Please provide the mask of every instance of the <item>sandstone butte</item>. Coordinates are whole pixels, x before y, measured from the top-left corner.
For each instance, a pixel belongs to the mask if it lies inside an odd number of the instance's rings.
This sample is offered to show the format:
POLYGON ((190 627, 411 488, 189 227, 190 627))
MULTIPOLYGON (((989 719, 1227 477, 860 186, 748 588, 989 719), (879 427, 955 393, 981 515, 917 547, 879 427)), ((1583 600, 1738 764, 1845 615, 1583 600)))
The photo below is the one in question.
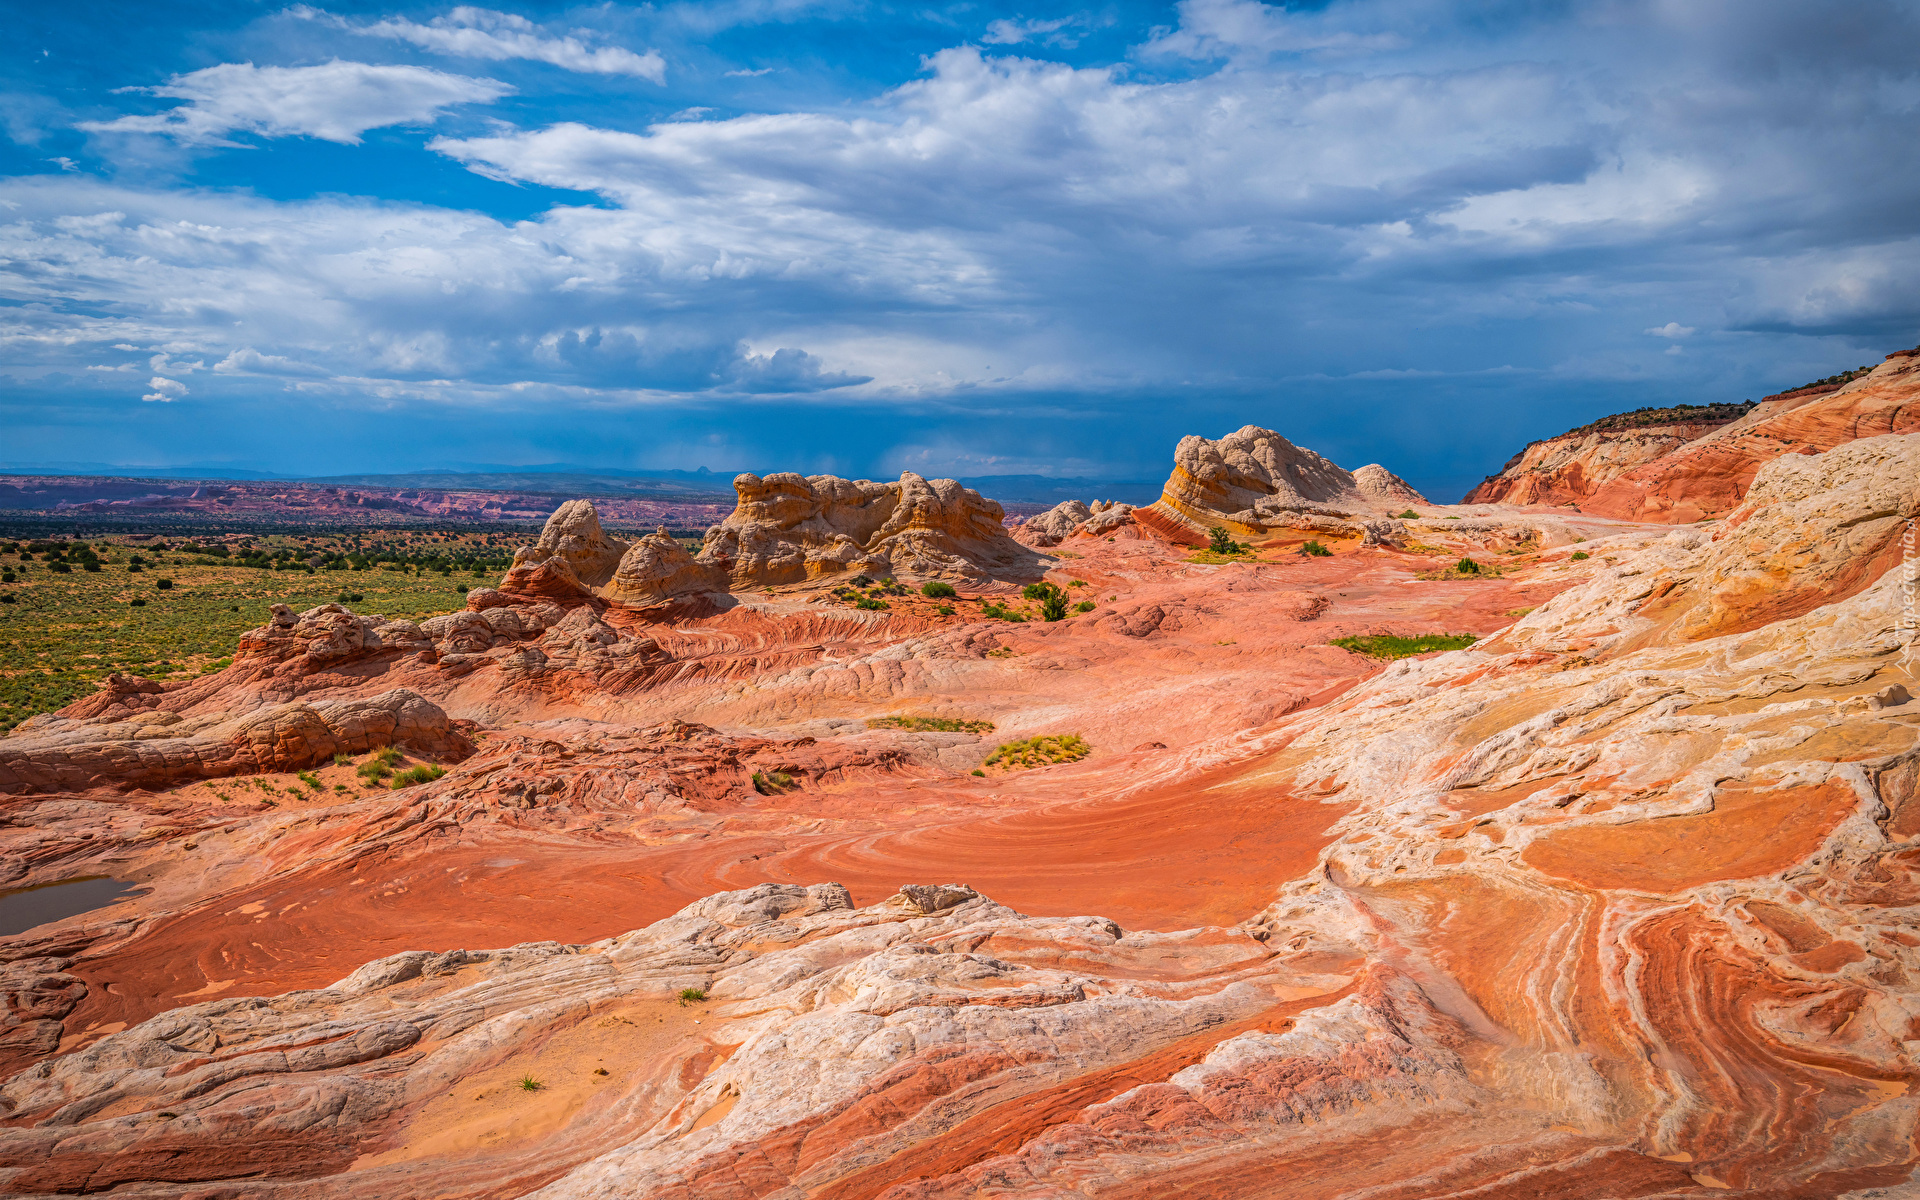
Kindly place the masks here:
POLYGON ((1004 533, 992 503, 946 482, 741 477, 739 507, 696 555, 658 534, 623 545, 581 503, 562 508, 496 587, 417 625, 329 606, 276 613, 219 673, 182 683, 125 678, 0 740, 0 813, 7 887, 104 874, 144 884, 142 896, 0 940, 0 1193, 183 1197, 1217 1198, 1878 1197, 1911 1195, 1920 1129, 1920 702, 1913 701, 1913 559, 1902 555, 1920 504, 1920 437, 1873 424, 1912 379, 1910 355, 1849 386, 1684 451, 1689 472, 1632 484, 1673 503, 1633 520, 1562 508, 1428 504, 1382 468, 1349 472, 1265 429, 1182 441, 1163 499, 1150 507, 1068 506, 1004 533), (329 757, 389 743, 447 773, 399 791, 362 792, 329 757), (955 583, 951 615, 913 593, 856 610, 832 589, 876 572, 955 583), (1474 646, 1383 663, 1328 643, 1350 635, 1478 634, 1474 646), (1054 622, 983 619, 1040 576, 1096 606, 1054 622), (981 765, 1000 741, 1079 733, 1088 757, 1019 771, 981 765), (994 722, 988 735, 867 726, 908 713, 994 722), (1732 495, 1721 520, 1678 525, 1682 499, 1732 495), (1215 524, 1254 547, 1234 557, 1194 553, 1215 524), (328 786, 287 791, 302 767, 328 786))

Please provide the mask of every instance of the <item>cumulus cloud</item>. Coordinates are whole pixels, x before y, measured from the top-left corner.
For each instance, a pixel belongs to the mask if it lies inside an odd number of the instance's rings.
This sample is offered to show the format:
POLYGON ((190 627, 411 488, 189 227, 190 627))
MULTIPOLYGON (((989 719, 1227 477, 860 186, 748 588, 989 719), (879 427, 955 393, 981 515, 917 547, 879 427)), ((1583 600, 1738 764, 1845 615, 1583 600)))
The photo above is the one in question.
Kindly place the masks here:
POLYGON ((81 129, 98 132, 162 134, 186 144, 236 146, 226 135, 240 131, 267 137, 306 135, 343 144, 358 144, 365 130, 394 125, 431 123, 445 109, 461 104, 492 102, 514 89, 495 80, 455 75, 417 66, 378 65, 336 60, 322 65, 306 67, 257 67, 250 62, 228 63, 177 76, 158 87, 131 90, 187 102, 166 112, 79 124, 81 129))
MULTIPOLYGON (((1419 422, 1352 422, 1327 397, 1402 388, 1415 412, 1438 388, 1665 382, 1689 396, 1828 373, 1806 337, 1911 339, 1920 320, 1920 214, 1905 150, 1920 133, 1920 70, 1851 23, 1827 27, 1761 9, 1621 3, 1543 8, 1513 30, 1445 28, 1451 10, 1413 0, 1355 0, 1308 12, 1230 0, 1188 0, 1175 27, 1142 38, 1137 58, 1171 66, 1165 78, 955 46, 930 56, 923 76, 859 105, 619 128, 568 119, 429 145, 472 171, 503 180, 599 193, 517 225, 429 206, 158 192, 50 172, 1 184, 0 256, 19 304, 0 311, 10 361, 76 371, 117 342, 147 348, 194 340, 220 366, 196 384, 197 403, 239 374, 282 375, 308 394, 378 396, 383 403, 496 403, 532 396, 648 402, 774 393, 812 403, 912 403, 914 412, 991 413, 1014 428, 1038 411, 1081 420, 1111 396, 1180 413, 1173 397, 1207 394, 1250 398, 1242 416, 1299 430, 1402 426, 1434 436, 1419 422), (1649 354, 1648 335, 1687 353, 1649 354)), ((1916 22, 1905 8, 1862 0, 1887 45, 1914 44, 1916 22)), ((1103 413, 1102 437, 1132 437, 1121 399, 1103 413)))
POLYGON ((142 401, 159 402, 171 402, 188 394, 188 390, 184 384, 171 379, 159 376, 153 376, 149 385, 154 391, 141 396, 142 401))
POLYGON ((523 59, 543 62, 576 72, 631 76, 665 84, 665 59, 653 49, 640 53, 614 46, 588 46, 578 35, 545 36, 533 22, 519 15, 463 5, 425 24, 394 17, 362 26, 317 9, 299 4, 289 11, 296 16, 321 21, 360 35, 400 40, 443 55, 490 60, 523 59))

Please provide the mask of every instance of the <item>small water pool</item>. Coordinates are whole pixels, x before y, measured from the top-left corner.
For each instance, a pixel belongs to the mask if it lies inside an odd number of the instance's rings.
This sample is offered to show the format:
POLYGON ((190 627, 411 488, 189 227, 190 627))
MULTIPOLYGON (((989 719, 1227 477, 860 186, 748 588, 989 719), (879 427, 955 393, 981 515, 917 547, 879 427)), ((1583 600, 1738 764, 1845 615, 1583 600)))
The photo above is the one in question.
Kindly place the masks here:
POLYGON ((0 893, 0 936, 11 936, 43 924, 109 905, 140 892, 139 886, 106 877, 88 877, 0 893))

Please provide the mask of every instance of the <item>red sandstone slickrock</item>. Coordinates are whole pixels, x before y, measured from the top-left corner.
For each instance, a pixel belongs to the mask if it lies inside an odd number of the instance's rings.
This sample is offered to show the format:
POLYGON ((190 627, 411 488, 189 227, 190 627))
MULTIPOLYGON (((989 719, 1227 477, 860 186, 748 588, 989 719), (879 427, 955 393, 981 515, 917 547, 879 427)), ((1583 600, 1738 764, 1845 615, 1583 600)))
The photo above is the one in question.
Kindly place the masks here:
MULTIPOLYGON (((662 534, 622 543, 582 504, 564 507, 499 587, 417 625, 320 606, 249 633, 230 669, 180 685, 127 679, 0 742, 6 879, 16 885, 108 872, 149 886, 141 899, 0 940, 0 1192, 188 1197, 908 1198, 1184 1196, 1345 1200, 1902 1196, 1919 1159, 1920 723, 1903 540, 1920 510, 1920 432, 1840 439, 1811 453, 1756 454, 1761 423, 1722 438, 1753 466, 1719 520, 1693 525, 1496 505, 1431 506, 1385 471, 1348 472, 1264 429, 1183 441, 1163 501, 1138 510, 1062 506, 1008 539, 985 502, 909 476, 896 485, 742 477, 740 511, 694 555, 662 534), (201 780, 284 770, 389 739, 448 772, 409 789, 277 805, 217 799, 201 780), (960 583, 955 614, 907 597, 883 612, 833 604, 824 585, 883 568, 960 583), (984 621, 971 604, 1039 574, 1095 606, 1056 623, 984 621), (974 776, 997 742, 1071 731, 1095 746, 1081 762, 974 776), (1473 648, 1382 664, 1328 643, 1355 634, 1477 633, 1473 648), (1254 544, 1253 562, 1188 562, 1211 522, 1254 544), (991 735, 868 726, 901 713, 993 721, 991 735), (1481 579, 1441 571, 1467 554, 1489 567, 1481 579)), ((1835 402, 1861 410, 1906 384, 1890 365, 1771 421, 1835 402)))

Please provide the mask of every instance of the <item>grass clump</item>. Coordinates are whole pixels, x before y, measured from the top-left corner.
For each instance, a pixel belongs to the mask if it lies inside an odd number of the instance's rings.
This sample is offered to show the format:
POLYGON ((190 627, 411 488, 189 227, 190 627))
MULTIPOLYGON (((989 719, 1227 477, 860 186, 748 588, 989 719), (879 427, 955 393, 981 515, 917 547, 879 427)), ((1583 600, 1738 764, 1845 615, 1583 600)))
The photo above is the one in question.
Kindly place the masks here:
POLYGON ((1300 547, 1298 553, 1303 556, 1324 557, 1331 556, 1333 552, 1317 540, 1309 540, 1300 547))
POLYGON ((1024 623, 1029 619, 1026 615, 1017 611, 1006 608, 996 602, 989 601, 982 604, 982 615, 990 618, 1019 623, 1024 623))
POLYGON ((914 715, 916 716, 889 716, 870 719, 865 723, 869 729, 893 728, 916 732, 940 731, 944 732, 988 733, 995 731, 994 723, 982 720, 914 715))
POLYGON ((517 1086, 522 1090, 530 1092, 542 1090, 545 1085, 529 1073, 523 1076, 518 1082, 517 1086))
POLYGON ((797 788, 798 784, 793 776, 784 772, 775 771, 771 772, 754 772, 751 778, 755 790, 763 795, 780 795, 797 788))
POLYGON ((435 764, 418 764, 410 768, 399 772, 392 777, 390 787, 394 790, 439 779, 446 774, 445 768, 435 764))
POLYGON ((1030 739, 1000 745, 984 764, 990 766, 999 765, 1008 769, 1029 768, 1079 761, 1089 754, 1092 747, 1077 734, 1041 735, 1030 739))
POLYGON ((1479 640, 1475 634, 1430 634, 1412 638, 1384 635, 1355 636, 1331 640, 1330 644, 1357 653, 1389 661, 1410 656, 1437 651, 1448 651, 1468 648, 1479 640))
POLYGON ((677 996, 678 1003, 683 1007, 694 1003, 703 1002, 709 998, 705 989, 689 987, 680 990, 677 996))
POLYGON ((949 584, 942 581, 935 580, 922 583, 921 594, 925 597, 931 599, 945 599, 954 598, 957 594, 956 590, 949 584))

